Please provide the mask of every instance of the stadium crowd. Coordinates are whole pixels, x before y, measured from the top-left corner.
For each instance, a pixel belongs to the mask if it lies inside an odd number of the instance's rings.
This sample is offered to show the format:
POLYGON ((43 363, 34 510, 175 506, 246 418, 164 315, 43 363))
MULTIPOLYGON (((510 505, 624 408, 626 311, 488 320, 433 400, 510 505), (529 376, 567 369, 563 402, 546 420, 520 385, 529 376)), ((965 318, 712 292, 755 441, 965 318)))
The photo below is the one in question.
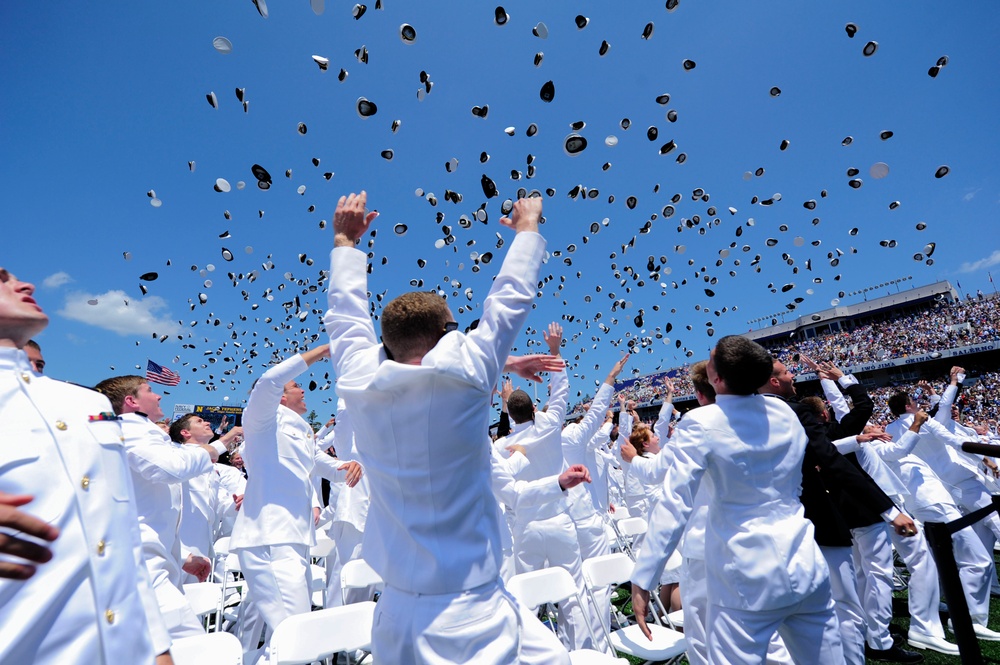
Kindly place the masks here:
MULTIPOLYGON (((961 451, 963 442, 996 443, 998 371, 972 377, 956 365, 943 380, 869 390, 843 368, 861 357, 917 352, 996 338, 996 299, 957 303, 815 340, 798 362, 819 376, 822 396, 798 396, 789 356, 807 347, 768 350, 741 336, 723 337, 708 358, 689 366, 618 383, 629 355, 614 364, 590 402, 567 423, 569 385, 558 322, 542 333, 548 354, 508 356, 532 306, 546 242, 538 232, 541 198, 519 199, 501 223, 514 233, 475 330, 462 334, 445 300, 430 292, 403 293, 384 306, 379 341, 370 315, 366 255, 356 247, 376 218, 363 193, 341 198, 335 211, 325 342, 268 368, 253 385, 240 425, 222 434, 194 413, 168 422, 147 376, 108 376, 91 390, 54 380, 33 338, 48 322, 31 285, 0 269, 0 418, 0 663, 165 663, 212 631, 236 633, 244 663, 275 662, 281 628, 308 616, 335 623, 335 607, 366 614, 370 633, 340 655, 350 662, 528 664, 610 662, 615 650, 662 662, 687 653, 688 662, 863 664, 866 659, 913 663, 924 659, 915 649, 957 654, 940 621, 938 575, 921 524, 954 520, 989 503, 1000 470, 992 460, 961 451), (317 433, 304 419, 307 396, 295 377, 326 361, 338 378, 338 412, 317 433), (891 635, 894 549, 909 569, 910 626, 904 641, 891 635), (555 634, 536 616, 543 576, 556 572, 571 591, 559 595, 555 634), (548 399, 542 410, 503 373, 531 382, 548 375, 548 399), (612 602, 612 588, 630 582, 634 625, 612 602), (498 437, 489 438, 490 399, 498 384, 503 407, 498 437), (218 603, 196 613, 193 596, 210 579, 218 603), (672 400, 692 394, 699 405, 679 418, 672 400), (635 409, 661 403, 655 423, 644 423, 635 409), (348 571, 361 565, 363 581, 352 584, 348 571)), ((1000 531, 995 514, 955 534, 955 556, 975 638, 1000 641, 986 625, 997 575, 991 554, 1000 531)))

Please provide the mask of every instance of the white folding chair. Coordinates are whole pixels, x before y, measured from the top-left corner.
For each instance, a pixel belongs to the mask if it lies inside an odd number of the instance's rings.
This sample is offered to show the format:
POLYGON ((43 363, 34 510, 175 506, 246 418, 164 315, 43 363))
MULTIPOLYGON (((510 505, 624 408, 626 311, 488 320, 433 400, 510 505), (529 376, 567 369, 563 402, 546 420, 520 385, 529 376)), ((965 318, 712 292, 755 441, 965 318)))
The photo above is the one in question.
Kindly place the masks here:
POLYGON ((326 569, 322 566, 315 564, 310 564, 311 578, 311 585, 310 589, 312 605, 325 608, 327 600, 326 596, 327 586, 327 580, 326 569))
POLYGON ((361 589, 375 587, 380 591, 385 587, 382 579, 370 566, 364 559, 354 559, 343 565, 341 572, 341 591, 343 604, 347 605, 347 592, 352 589, 361 589))
POLYGON ((247 591, 247 584, 242 575, 241 565, 237 553, 230 553, 225 556, 222 575, 223 620, 228 621, 232 624, 238 624, 239 617, 235 608, 241 604, 246 597, 247 591), (226 609, 234 609, 227 613, 226 609))
MULTIPOLYGON (((605 628, 610 645, 616 650, 644 660, 648 663, 664 661, 668 663, 677 662, 683 655, 687 646, 683 634, 675 630, 654 624, 648 626, 653 637, 652 641, 647 639, 637 624, 632 624, 610 631, 605 628)), ((629 582, 635 563, 625 554, 619 553, 591 558, 583 562, 583 573, 588 592, 594 602, 593 589, 629 582)))
POLYGON ((220 624, 222 609, 222 585, 214 582, 183 584, 183 592, 195 615, 199 617, 209 632, 220 630, 220 624), (214 621, 209 621, 209 615, 214 615, 214 621))
MULTIPOLYGON (((582 608, 583 600, 579 595, 576 584, 569 572, 562 568, 552 567, 514 575, 506 584, 506 588, 516 599, 530 610, 535 611, 547 604, 559 603, 575 597, 582 608)), ((579 663, 608 663, 607 655, 597 651, 581 650, 579 663), (595 660, 597 655, 603 656, 605 660, 595 660)), ((589 621, 586 624, 593 644, 598 642, 589 621)), ((549 626, 555 631, 550 620, 549 626)))
POLYGON ((241 643, 233 634, 222 632, 208 634, 177 639, 173 640, 170 650, 171 656, 175 665, 243 665, 243 652, 241 643))
POLYGON ((325 560, 327 556, 335 550, 335 541, 328 538, 317 537, 317 541, 316 545, 310 548, 310 555, 316 564, 323 565, 325 561, 319 561, 321 560, 325 560))
POLYGON ((269 662, 273 665, 303 665, 326 659, 339 652, 353 653, 359 650, 371 651, 371 634, 375 603, 367 601, 341 607, 332 608, 291 616, 282 621, 273 632, 270 644, 271 652, 269 662))
POLYGON ((632 547, 635 537, 646 533, 648 525, 645 519, 641 517, 629 517, 618 520, 612 520, 611 525, 614 531, 621 550, 627 554, 634 560, 635 556, 632 547))
POLYGON ((615 657, 602 652, 588 649, 582 649, 569 652, 571 665, 628 665, 629 661, 624 658, 615 657))
POLYGON ((225 557, 229 555, 230 551, 230 536, 225 536, 216 540, 213 546, 214 556, 212 560, 213 571, 213 577, 219 564, 220 563, 224 563, 225 557))

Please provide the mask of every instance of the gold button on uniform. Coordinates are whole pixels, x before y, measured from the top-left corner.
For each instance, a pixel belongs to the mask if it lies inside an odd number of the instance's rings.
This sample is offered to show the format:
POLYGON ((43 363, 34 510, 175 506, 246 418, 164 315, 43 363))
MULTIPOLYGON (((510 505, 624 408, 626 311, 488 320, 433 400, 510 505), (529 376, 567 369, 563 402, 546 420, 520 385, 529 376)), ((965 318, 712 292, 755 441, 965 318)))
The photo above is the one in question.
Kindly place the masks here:
POLYGON ((26 383, 30 383, 31 381, 31 376, 30 374, 26 372, 22 372, 21 376, 22 380, 26 383))
POLYGON ((84 476, 81 480, 81 485, 82 489, 87 490, 89 489, 90 484, 90 480, 89 476, 84 476))
POLYGON ((55 426, 58 430, 63 431, 67 430, 67 425, 65 422, 61 420, 57 420, 55 424, 55 426))
POLYGON ((105 618, 109 624, 113 624, 115 619, 115 611, 108 609, 105 613, 105 618))
POLYGON ((104 540, 100 540, 97 544, 96 550, 98 555, 101 556, 105 555, 106 543, 104 540))

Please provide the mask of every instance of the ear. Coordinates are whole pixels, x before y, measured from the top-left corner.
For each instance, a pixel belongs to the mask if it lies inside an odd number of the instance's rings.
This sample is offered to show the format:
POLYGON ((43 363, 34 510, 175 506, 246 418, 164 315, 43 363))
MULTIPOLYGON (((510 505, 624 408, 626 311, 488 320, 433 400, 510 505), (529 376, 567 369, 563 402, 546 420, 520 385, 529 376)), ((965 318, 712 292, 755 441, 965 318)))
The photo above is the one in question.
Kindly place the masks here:
POLYGON ((283 394, 279 402, 279 404, 287 406, 287 395, 283 393, 283 394))
POLYGON ((137 401, 137 397, 133 395, 126 395, 123 401, 123 406, 128 409, 132 410, 138 407, 137 401))

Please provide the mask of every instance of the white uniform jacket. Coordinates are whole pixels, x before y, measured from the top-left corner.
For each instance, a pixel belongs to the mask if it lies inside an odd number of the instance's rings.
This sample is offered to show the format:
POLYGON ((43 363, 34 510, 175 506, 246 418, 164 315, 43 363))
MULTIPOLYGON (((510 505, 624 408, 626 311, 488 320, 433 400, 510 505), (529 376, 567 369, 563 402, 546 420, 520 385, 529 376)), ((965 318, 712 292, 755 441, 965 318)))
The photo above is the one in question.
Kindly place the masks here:
POLYGON ((146 564, 152 574, 157 570, 163 570, 172 584, 181 588, 181 543, 178 534, 183 504, 183 492, 182 483, 213 470, 213 465, 209 454, 201 448, 172 442, 166 433, 147 417, 136 413, 121 415, 122 432, 133 484, 136 490, 136 504, 146 564))
POLYGON ((873 441, 867 444, 868 450, 873 451, 892 468, 894 463, 898 477, 906 487, 908 495, 904 496, 908 512, 915 514, 922 509, 944 503, 954 506, 954 499, 939 477, 929 464, 912 452, 924 436, 922 429, 920 433, 911 432, 908 428, 912 418, 906 429, 894 428, 894 439, 890 442, 873 441))
POLYGON ((757 395, 749 396, 719 395, 716 403, 688 412, 672 438, 674 460, 667 470, 663 496, 650 512, 650 525, 631 580, 644 589, 655 589, 666 561, 676 548, 694 504, 694 496, 705 473, 713 480, 714 493, 710 498, 705 547, 709 603, 729 608, 756 611, 792 607, 817 590, 828 577, 828 567, 814 539, 812 522, 806 520, 799 498, 801 483, 801 465, 808 439, 794 412, 784 402, 757 395))
POLYGON ((497 580, 501 551, 496 499, 491 491, 490 448, 483 443, 488 427, 490 398, 511 347, 530 310, 545 249, 544 239, 536 233, 518 233, 484 302, 478 327, 467 334, 456 331, 445 334, 416 366, 389 361, 375 335, 368 303, 365 253, 346 247, 332 249, 329 305, 324 324, 331 339, 331 357, 338 379, 337 390, 351 412, 360 454, 371 486, 371 502, 363 546, 366 560, 388 585, 412 593, 435 594, 457 593, 497 580))
MULTIPOLYGON (((955 485, 969 478, 979 479, 975 461, 960 449, 965 439, 955 436, 936 420, 928 419, 921 427, 919 439, 913 449, 913 454, 925 462, 944 483, 955 485)), ((888 425, 885 431, 897 441, 913 422, 913 415, 907 413, 888 425)))
POLYGON ((260 378, 251 393, 242 418, 245 442, 242 455, 249 475, 242 506, 237 516, 230 542, 231 549, 289 544, 313 546, 316 542, 312 508, 317 505, 315 491, 310 479, 317 453, 312 428, 300 416, 280 403, 286 384, 307 369, 307 365, 298 354, 267 370, 260 378))
POLYGON ((0 492, 33 495, 35 500, 20 509, 59 528, 61 536, 49 546, 54 553, 51 561, 39 565, 34 576, 25 581, 0 579, 0 663, 49 665, 151 663, 155 654, 167 650, 171 641, 163 624, 142 555, 134 493, 122 444, 121 429, 106 398, 94 392, 32 373, 25 353, 11 348, 0 349, 0 492), (105 413, 110 420, 89 420, 105 413))
POLYGON ((607 440, 606 436, 599 440, 595 440, 598 431, 604 422, 614 391, 610 384, 603 381, 581 423, 571 423, 562 430, 562 454, 567 465, 582 464, 587 466, 593 481, 583 490, 578 486, 572 489, 570 493, 574 509, 574 519, 588 516, 596 510, 601 513, 607 512, 609 501, 609 490, 608 465, 598 462, 596 449, 607 440), (592 503, 588 510, 580 510, 587 507, 581 494, 585 491, 590 494, 592 503))
POLYGON ((210 558, 214 557, 214 543, 222 535, 222 523, 228 519, 230 523, 235 519, 235 508, 232 495, 222 487, 220 475, 214 464, 211 470, 182 484, 184 502, 179 531, 182 558, 189 553, 210 558))

